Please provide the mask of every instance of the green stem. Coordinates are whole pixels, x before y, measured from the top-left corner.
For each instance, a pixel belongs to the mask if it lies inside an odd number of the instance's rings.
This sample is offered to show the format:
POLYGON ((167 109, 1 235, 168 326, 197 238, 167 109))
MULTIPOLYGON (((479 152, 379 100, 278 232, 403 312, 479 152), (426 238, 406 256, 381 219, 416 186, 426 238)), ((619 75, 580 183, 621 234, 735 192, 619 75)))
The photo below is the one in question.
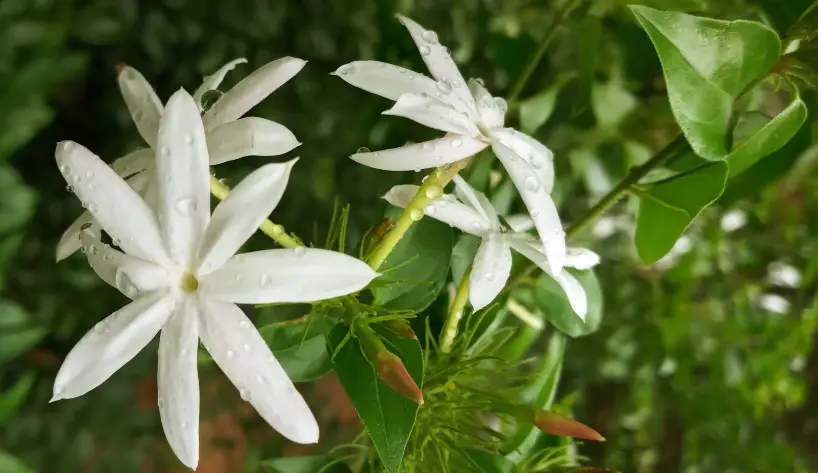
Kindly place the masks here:
POLYGON ((466 270, 462 277, 454 299, 448 313, 441 332, 440 349, 443 353, 448 353, 451 349, 455 337, 457 333, 458 326, 467 302, 469 293, 469 280, 472 269, 471 264, 466 270))
MULTIPOLYGON (((262 232, 284 248, 293 248, 304 245, 287 233, 283 226, 274 223, 266 218, 259 227, 262 232)), ((224 200, 230 192, 230 188, 215 177, 210 175, 210 193, 220 200, 224 200)))
POLYGON ((507 98, 509 103, 514 103, 519 96, 544 55, 558 28, 573 9, 577 7, 581 2, 581 0, 566 0, 562 7, 556 12, 555 17, 545 33, 535 52, 529 59, 525 65, 523 71, 514 84, 507 98))
POLYGON ((403 210, 392 228, 384 237, 368 257, 368 264, 376 271, 382 266, 391 252, 413 224, 423 218, 425 207, 434 199, 442 195, 443 189, 452 179, 455 175, 467 166, 468 158, 460 161, 435 169, 422 184, 416 194, 403 210))

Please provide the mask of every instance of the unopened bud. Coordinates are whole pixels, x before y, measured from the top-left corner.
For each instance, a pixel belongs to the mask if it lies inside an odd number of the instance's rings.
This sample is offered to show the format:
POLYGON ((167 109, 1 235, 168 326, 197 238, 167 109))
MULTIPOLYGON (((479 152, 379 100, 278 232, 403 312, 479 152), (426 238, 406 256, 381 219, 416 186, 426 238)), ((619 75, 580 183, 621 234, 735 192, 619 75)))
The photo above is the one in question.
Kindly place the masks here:
POLYGON ((583 424, 567 417, 544 410, 538 410, 534 415, 534 425, 544 432, 554 435, 571 437, 585 439, 595 441, 605 441, 604 437, 594 430, 583 424))
POLYGON ((378 376, 389 386, 404 397, 422 406, 424 401, 422 392, 409 373, 400 358, 388 351, 384 350, 379 353, 373 363, 378 376))
POLYGON ((412 339, 417 339, 416 335, 408 321, 405 319, 395 319, 384 322, 384 326, 391 331, 402 337, 412 339))
POLYGON ((373 230, 372 237, 373 241, 380 241, 385 235, 392 226, 392 219, 388 217, 382 221, 380 225, 373 230))

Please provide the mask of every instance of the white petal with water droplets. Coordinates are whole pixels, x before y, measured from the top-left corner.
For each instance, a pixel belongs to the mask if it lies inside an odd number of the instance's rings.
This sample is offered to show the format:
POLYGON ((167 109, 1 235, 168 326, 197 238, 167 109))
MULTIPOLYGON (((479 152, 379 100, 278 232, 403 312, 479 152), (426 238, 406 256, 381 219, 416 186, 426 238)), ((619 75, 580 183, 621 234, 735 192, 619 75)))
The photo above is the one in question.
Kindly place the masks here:
POLYGON ((401 95, 393 107, 382 113, 386 115, 391 115, 404 117, 426 126, 443 131, 471 137, 480 137, 480 132, 474 122, 450 105, 427 95, 409 93, 401 95))
MULTIPOLYGON (((426 206, 424 213, 428 216, 473 235, 482 236, 488 233, 492 228, 491 223, 484 216, 471 207, 456 200, 453 195, 445 194, 426 206)), ((405 208, 417 192, 420 187, 412 185, 399 185, 393 187, 383 198, 389 203, 398 207, 405 208)))
POLYGON ((436 34, 432 30, 427 30, 411 19, 402 15, 397 15, 398 20, 407 28, 431 74, 435 80, 448 82, 452 88, 450 93, 459 97, 462 102, 468 105, 472 115, 476 112, 472 96, 465 81, 447 48, 440 44, 436 34))
POLYGON ((297 443, 314 443, 318 441, 319 433, 318 425, 310 409, 249 319, 235 304, 216 301, 202 296, 200 300, 201 334, 202 342, 215 361, 239 391, 242 398, 251 404, 265 421, 287 438, 297 443))
POLYGON ((266 64, 252 73, 223 95, 205 114, 203 118, 205 126, 208 130, 225 123, 238 119, 274 91, 298 73, 305 65, 306 61, 290 57, 285 57, 266 64))
POLYGON ((200 400, 197 367, 197 356, 199 336, 199 303, 195 297, 182 297, 161 332, 158 353, 158 374, 157 378, 159 412, 165 435, 172 449, 183 464, 192 469, 196 469, 199 456, 199 406, 200 400))
POLYGON ((463 202, 467 203, 473 207, 479 214, 483 216, 486 221, 490 223, 492 230, 496 231, 500 231, 500 223, 496 212, 493 206, 483 193, 474 190, 460 175, 455 175, 453 179, 455 186, 455 195, 463 202))
POLYGON ((153 339, 167 319, 175 304, 174 298, 164 291, 156 291, 139 298, 109 316, 87 332, 68 354, 56 377, 52 401, 77 397, 82 395, 100 385, 132 358, 153 339))
POLYGON ((535 175, 533 168, 512 150, 501 143, 495 142, 492 146, 519 192, 525 204, 534 223, 545 249, 551 271, 555 274, 561 270, 564 264, 566 250, 565 238, 555 204, 546 190, 535 175))
POLYGON ((200 274, 206 274, 218 268, 233 255, 248 238, 256 231, 263 220, 269 215, 279 202, 286 188, 291 168, 296 160, 281 164, 273 163, 260 167, 243 179, 215 209, 201 242, 198 255, 200 274))
POLYGON ((521 233, 526 232, 534 228, 534 223, 530 216, 526 214, 514 214, 516 215, 511 215, 506 218, 506 221, 510 228, 514 232, 521 233))
POLYGON ((217 270, 200 279, 200 291, 211 298, 238 303, 316 302, 352 293, 365 287, 377 274, 365 263, 351 256, 327 250, 300 247, 293 249, 274 249, 241 254, 230 259, 217 270))
POLYGON ((168 101, 166 111, 160 122, 156 163, 158 199, 157 208, 163 236, 171 257, 181 267, 190 267, 194 256, 210 217, 209 162, 205 133, 198 109, 191 96, 181 88, 168 101))
POLYGON ((553 191, 554 177, 553 152, 541 143, 533 138, 516 130, 509 128, 492 130, 492 135, 498 139, 503 144, 525 160, 529 164, 540 181, 541 184, 549 194, 553 191))
POLYGON ((396 148, 374 152, 358 153, 351 156, 352 160, 376 169, 394 171, 418 170, 437 167, 464 159, 474 155, 487 147, 487 143, 464 136, 455 135, 396 148))
POLYGON ((582 285, 577 281, 575 277, 568 272, 564 270, 554 276, 555 281, 561 286, 565 293, 574 312, 584 321, 587 313, 587 299, 585 291, 582 285))
POLYGON ((143 259, 163 264, 168 262, 168 257, 164 247, 155 215, 138 194, 107 165, 95 155, 77 143, 65 141, 58 143, 55 155, 60 170, 69 185, 73 186, 74 192, 104 229, 125 252, 143 259))
POLYGON ((476 79, 469 79, 469 88, 474 98, 478 114, 483 124, 488 128, 497 128, 503 126, 507 107, 504 100, 500 99, 496 100, 476 79))
POLYGON ((247 117, 220 125, 209 131, 207 137, 211 165, 215 165, 247 156, 271 156, 280 155, 290 151, 300 144, 291 131, 284 126, 270 120, 254 117, 247 117))
POLYGON ((238 64, 247 63, 247 59, 243 58, 238 58, 227 63, 211 75, 205 77, 203 82, 193 95, 193 99, 200 111, 203 111, 202 100, 205 93, 209 91, 218 89, 219 86, 228 72, 232 71, 238 64))
POLYGON ((79 233, 82 247, 90 266, 101 279, 121 292, 130 299, 134 299, 142 293, 148 292, 169 286, 171 282, 169 273, 163 267, 126 254, 100 241, 99 237, 86 230, 79 233))
POLYGON ((568 247, 566 251, 566 257, 565 264, 566 266, 581 270, 585 270, 590 269, 600 263, 600 258, 598 254, 590 250, 582 248, 576 248, 568 247))
POLYGON ((479 310, 491 303, 503 289, 509 277, 512 264, 512 258, 509 243, 503 234, 493 233, 484 238, 475 256, 473 267, 469 281, 469 298, 474 310, 479 310))
POLYGON ((352 85, 385 98, 397 101, 401 95, 409 93, 434 95, 438 91, 436 83, 433 79, 405 68, 382 62, 374 61, 354 61, 338 68, 333 74, 352 85))
POLYGON ((154 147, 156 143, 159 121, 163 111, 162 103, 145 77, 135 69, 129 66, 125 66, 119 72, 117 79, 121 93, 129 111, 140 134, 149 146, 154 147))
POLYGON ((143 171, 154 166, 155 154, 154 149, 146 148, 134 151, 114 161, 111 165, 112 169, 121 177, 126 178, 135 174, 143 171))

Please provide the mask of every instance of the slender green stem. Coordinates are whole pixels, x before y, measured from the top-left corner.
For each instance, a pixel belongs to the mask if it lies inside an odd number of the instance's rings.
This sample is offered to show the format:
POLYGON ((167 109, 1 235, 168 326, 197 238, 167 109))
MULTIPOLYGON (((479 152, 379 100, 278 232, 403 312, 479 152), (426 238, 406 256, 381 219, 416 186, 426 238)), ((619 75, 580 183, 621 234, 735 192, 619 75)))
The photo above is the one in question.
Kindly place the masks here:
POLYGON ((454 299, 449 310, 441 332, 440 349, 443 353, 448 353, 451 349, 455 337, 457 333, 458 326, 467 302, 469 293, 469 280, 472 269, 471 264, 464 273, 462 277, 454 299))
MULTIPOLYGON (((269 219, 265 219, 262 223, 259 228, 262 232, 284 248, 293 248, 304 245, 297 240, 297 239, 287 233, 282 225, 272 223, 269 219)), ((224 200, 230 192, 230 188, 225 184, 219 181, 216 177, 211 175, 210 180, 210 193, 220 200, 224 200)))
POLYGON ((374 270, 378 270, 386 260, 388 256, 413 224, 423 218, 425 207, 434 199, 442 195, 443 189, 452 179, 456 174, 466 167, 468 160, 466 159, 435 169, 424 181, 416 194, 403 210, 394 225, 368 257, 368 263, 374 270))
POLYGON ((545 33, 535 52, 529 59, 525 65, 523 71, 514 84, 507 98, 508 102, 513 103, 519 96, 544 55, 558 28, 564 21, 571 11, 579 5, 582 0, 566 0, 560 9, 556 12, 555 17, 545 33))

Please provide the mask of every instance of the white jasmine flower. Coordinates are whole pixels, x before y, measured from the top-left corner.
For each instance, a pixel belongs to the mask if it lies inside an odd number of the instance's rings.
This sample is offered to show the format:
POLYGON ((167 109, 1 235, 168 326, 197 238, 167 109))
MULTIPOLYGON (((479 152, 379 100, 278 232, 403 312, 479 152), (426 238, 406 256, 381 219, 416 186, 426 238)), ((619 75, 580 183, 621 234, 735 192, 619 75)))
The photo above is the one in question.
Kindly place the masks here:
POLYGON ((780 287, 795 288, 800 287, 802 279, 800 271, 796 268, 788 264, 781 262, 773 262, 768 265, 768 274, 767 278, 770 284, 780 287))
MULTIPOLYGON (((215 165, 250 155, 263 156, 282 155, 300 144, 289 129, 273 121, 256 117, 239 118, 300 71, 307 62, 296 58, 286 57, 270 62, 255 71, 218 99, 203 115, 210 165, 215 165)), ((122 65, 118 72, 118 83, 124 100, 139 132, 150 148, 140 149, 114 161, 111 166, 122 178, 132 176, 127 182, 151 204, 155 199, 154 179, 144 175, 154 175, 154 159, 159 121, 163 113, 163 106, 155 91, 142 74, 132 67, 122 65)), ((91 231, 95 233, 97 226, 89 212, 85 212, 65 231, 57 247, 57 262, 79 250, 79 230, 92 223, 91 231)), ((236 59, 206 78, 194 95, 199 111, 203 110, 201 100, 206 92, 217 89, 226 74, 245 59, 236 59)))
POLYGON ((770 312, 778 314, 785 314, 789 313, 792 304, 785 298, 777 294, 764 294, 757 300, 760 307, 770 312))
POLYGON ((725 232, 730 233, 739 229, 746 225, 747 221, 747 217, 745 212, 738 209, 734 209, 724 214, 720 222, 721 229, 725 232))
POLYGON ((60 171, 96 221, 122 251, 100 242, 92 232, 82 232, 83 248, 93 269, 107 282, 134 300, 89 331, 67 356, 55 380, 53 400, 79 397, 102 383, 140 351, 160 332, 158 385, 160 414, 164 431, 174 452, 187 467, 195 468, 198 461, 198 430, 199 396, 196 357, 199 339, 241 394, 270 425, 294 442, 311 443, 318 440, 318 427, 312 413, 255 328, 236 303, 309 302, 340 296, 363 289, 376 275, 366 264, 350 256, 325 250, 302 248, 269 250, 233 255, 278 203, 284 191, 292 163, 264 165, 244 179, 210 215, 208 144, 199 111, 191 96, 182 90, 173 95, 158 123, 156 167, 157 173, 155 211, 102 160, 77 143, 61 142, 55 152, 60 171))
MULTIPOLYGON (((530 260, 555 280, 564 290, 574 311, 579 317, 584 318, 587 311, 587 298, 583 287, 570 273, 562 269, 554 273, 541 243, 537 238, 520 231, 506 230, 501 223, 495 210, 485 195, 473 189, 460 176, 455 176, 455 195, 445 194, 430 203, 425 209, 424 214, 483 239, 475 257, 469 282, 469 298, 475 312, 491 303, 501 291, 509 278, 512 263, 511 248, 515 250, 530 260)), ((584 270, 589 269, 599 263, 599 256, 589 250, 577 248, 567 248, 562 256, 564 266, 584 270)), ((404 208, 418 191, 418 185, 400 185, 393 188, 383 197, 388 203, 404 208)), ((517 228, 525 228, 526 224, 515 217, 517 228)))
POLYGON ((470 80, 468 86, 445 46, 440 44, 435 32, 424 28, 412 20, 399 15, 398 19, 405 25, 416 44, 431 74, 431 78, 397 66, 375 61, 357 61, 342 66, 334 73, 350 84, 395 101, 395 105, 383 114, 400 116, 447 133, 443 138, 382 151, 358 153, 350 157, 355 161, 377 169, 397 171, 416 170, 437 167, 467 158, 490 146, 501 161, 518 190, 531 216, 545 249, 552 272, 559 273, 564 263, 565 239, 555 205, 550 196, 554 179, 553 154, 549 149, 531 137, 511 128, 503 128, 507 104, 502 98, 493 98, 479 80, 470 80))

